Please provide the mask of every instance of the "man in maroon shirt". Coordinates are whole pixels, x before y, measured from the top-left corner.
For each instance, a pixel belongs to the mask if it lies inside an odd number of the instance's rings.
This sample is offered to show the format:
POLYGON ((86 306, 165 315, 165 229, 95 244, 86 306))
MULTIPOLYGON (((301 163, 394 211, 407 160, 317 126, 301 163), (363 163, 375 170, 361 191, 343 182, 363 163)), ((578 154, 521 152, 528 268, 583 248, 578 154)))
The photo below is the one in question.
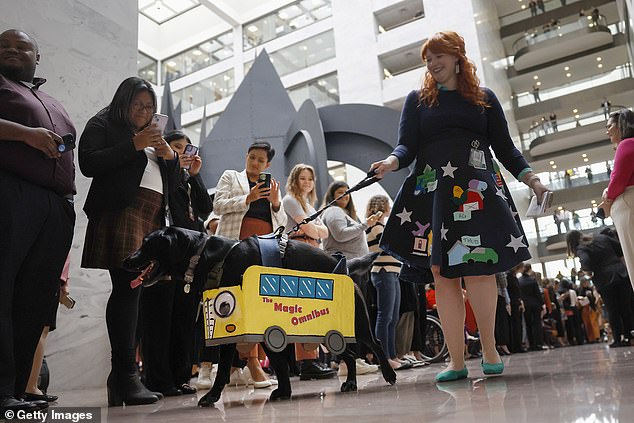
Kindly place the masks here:
POLYGON ((43 327, 54 311, 59 289, 59 279, 71 244, 75 217, 72 201, 75 192, 74 177, 73 151, 59 153, 58 146, 63 142, 60 135, 71 134, 75 137, 75 129, 66 112, 59 102, 38 89, 46 80, 33 77, 40 57, 36 42, 27 34, 18 30, 8 30, 0 34, 0 198, 2 202, 0 206, 0 264, 0 416, 4 417, 6 411, 35 410, 47 407, 46 401, 22 401, 32 364, 34 352, 43 327))

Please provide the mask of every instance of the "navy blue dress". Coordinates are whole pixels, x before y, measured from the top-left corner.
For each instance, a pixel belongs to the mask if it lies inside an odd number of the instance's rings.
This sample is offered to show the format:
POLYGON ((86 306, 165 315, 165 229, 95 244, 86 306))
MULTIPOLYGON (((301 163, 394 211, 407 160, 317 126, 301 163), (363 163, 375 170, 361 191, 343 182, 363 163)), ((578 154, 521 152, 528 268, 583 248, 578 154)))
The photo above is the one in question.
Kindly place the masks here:
POLYGON ((484 108, 471 104, 455 91, 440 90, 439 105, 429 107, 419 103, 419 90, 408 94, 401 116, 398 144, 393 153, 399 160, 399 168, 404 168, 416 160, 415 168, 406 179, 397 196, 380 243, 382 249, 412 267, 421 270, 428 269, 433 265, 439 265, 441 275, 448 278, 493 274, 506 271, 523 261, 530 259, 527 242, 518 214, 491 150, 495 152, 496 158, 516 177, 529 166, 510 138, 506 120, 498 100, 491 90, 484 88, 490 107, 484 108))

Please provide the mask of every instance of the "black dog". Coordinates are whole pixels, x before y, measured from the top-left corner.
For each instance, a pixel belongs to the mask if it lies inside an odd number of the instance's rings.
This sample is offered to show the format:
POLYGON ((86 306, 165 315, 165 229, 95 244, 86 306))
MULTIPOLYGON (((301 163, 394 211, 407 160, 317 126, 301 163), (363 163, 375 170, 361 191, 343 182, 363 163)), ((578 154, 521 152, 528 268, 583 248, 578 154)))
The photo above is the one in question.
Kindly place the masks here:
MULTIPOLYGON (((219 286, 233 286, 240 283, 243 274, 250 265, 261 265, 259 245, 255 237, 248 238, 235 245, 235 241, 226 238, 213 236, 209 237, 201 233, 178 228, 171 227, 158 230, 146 236, 140 249, 125 260, 124 265, 127 269, 143 270, 144 285, 169 275, 175 280, 182 280, 192 256, 196 255, 205 242, 200 259, 194 273, 192 295, 199 295, 212 267, 224 258, 223 273, 219 286)), ((288 269, 329 273, 333 271, 338 262, 336 258, 320 250, 305 243, 289 240, 282 266, 288 269)), ((389 364, 382 349, 372 334, 366 305, 361 292, 355 283, 355 337, 358 343, 366 344, 378 358, 384 379, 391 384, 396 382, 396 374, 389 364)), ((209 406, 218 401, 225 386, 228 382, 236 344, 221 345, 218 372, 212 389, 201 398, 198 404, 202 406, 209 406)), ((291 390, 288 366, 283 356, 270 350, 262 343, 278 379, 278 388, 272 392, 271 399, 287 399, 291 397, 291 390)), ((347 380, 341 386, 341 392, 357 390, 356 375, 355 352, 347 348, 341 356, 348 368, 347 380)), ((368 272, 377 254, 369 254, 361 258, 350 260, 348 264, 349 275, 354 279, 368 272)))

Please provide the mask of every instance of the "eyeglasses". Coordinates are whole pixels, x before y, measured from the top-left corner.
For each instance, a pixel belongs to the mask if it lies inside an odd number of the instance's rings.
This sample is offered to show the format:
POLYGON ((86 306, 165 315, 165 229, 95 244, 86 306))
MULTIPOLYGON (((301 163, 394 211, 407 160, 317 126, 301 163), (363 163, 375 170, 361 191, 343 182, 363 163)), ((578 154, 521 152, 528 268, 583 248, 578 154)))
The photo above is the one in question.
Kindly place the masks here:
POLYGON ((154 105, 147 105, 147 106, 137 102, 133 102, 132 105, 133 110, 137 112, 148 112, 153 113, 154 111, 154 105))

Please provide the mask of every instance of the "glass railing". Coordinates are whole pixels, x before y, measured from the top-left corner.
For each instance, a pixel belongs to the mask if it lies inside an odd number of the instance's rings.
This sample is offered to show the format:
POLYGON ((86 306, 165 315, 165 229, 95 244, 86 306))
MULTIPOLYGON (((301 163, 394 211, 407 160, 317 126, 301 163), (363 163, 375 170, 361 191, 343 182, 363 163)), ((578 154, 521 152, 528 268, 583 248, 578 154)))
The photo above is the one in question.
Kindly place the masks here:
MULTIPOLYGON (((500 17, 499 21, 501 27, 507 25, 524 20, 534 16, 527 5, 525 8, 501 17, 500 17)), ((557 0, 545 0, 544 3, 546 12, 552 11, 568 4, 574 4, 582 0, 569 0, 565 1, 557 0)), ((537 9, 537 15, 542 13, 540 9, 537 9)))
MULTIPOLYGON (((538 218, 538 225, 539 235, 542 241, 545 241, 549 237, 557 235, 561 233, 565 233, 569 230, 591 230, 598 229, 604 226, 609 226, 613 225, 612 219, 609 217, 603 220, 597 217, 593 217, 588 214, 577 219, 569 218, 566 222, 562 221, 559 225, 559 231, 552 215, 538 218)), ((577 211, 580 213, 584 212, 589 213, 590 209, 577 211)))
POLYGON ((595 28, 598 26, 608 27, 607 19, 603 15, 599 15, 596 20, 591 16, 586 16, 575 18, 572 21, 559 23, 554 25, 548 24, 539 29, 535 28, 532 32, 528 32, 523 35, 514 42, 512 48, 513 55, 517 55, 518 51, 526 47, 540 43, 544 41, 564 36, 566 34, 571 33, 586 28, 595 28))
POLYGON ((631 107, 617 105, 611 106, 606 110, 603 108, 598 108, 593 111, 559 119, 558 117, 554 126, 549 119, 534 122, 529 129, 528 133, 522 133, 522 141, 527 145, 535 139, 548 134, 560 133, 569 130, 584 126, 590 125, 601 122, 605 122, 609 113, 626 108, 631 109, 631 107))
POLYGON ((521 93, 514 96, 514 106, 521 107, 543 101, 592 88, 615 81, 630 78, 632 77, 631 65, 626 63, 617 67, 611 71, 595 75, 550 89, 544 90, 539 90, 538 96, 530 92, 521 93))

